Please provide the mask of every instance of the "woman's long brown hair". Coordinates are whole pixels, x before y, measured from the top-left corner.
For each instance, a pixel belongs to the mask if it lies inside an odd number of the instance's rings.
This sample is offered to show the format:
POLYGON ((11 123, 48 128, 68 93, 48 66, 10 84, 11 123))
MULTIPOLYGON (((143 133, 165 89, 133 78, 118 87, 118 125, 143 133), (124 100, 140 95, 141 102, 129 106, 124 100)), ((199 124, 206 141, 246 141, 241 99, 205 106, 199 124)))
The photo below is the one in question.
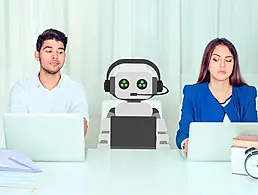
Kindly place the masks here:
POLYGON ((217 38, 209 42, 205 49, 202 59, 202 61, 199 76, 197 82, 198 83, 209 82, 210 80, 210 73, 208 69, 209 67, 211 57, 214 50, 217 45, 223 45, 227 46, 233 56, 234 60, 234 64, 232 73, 229 79, 232 86, 238 86, 247 85, 243 78, 242 77, 240 71, 238 56, 237 51, 233 44, 231 42, 224 38, 217 38))

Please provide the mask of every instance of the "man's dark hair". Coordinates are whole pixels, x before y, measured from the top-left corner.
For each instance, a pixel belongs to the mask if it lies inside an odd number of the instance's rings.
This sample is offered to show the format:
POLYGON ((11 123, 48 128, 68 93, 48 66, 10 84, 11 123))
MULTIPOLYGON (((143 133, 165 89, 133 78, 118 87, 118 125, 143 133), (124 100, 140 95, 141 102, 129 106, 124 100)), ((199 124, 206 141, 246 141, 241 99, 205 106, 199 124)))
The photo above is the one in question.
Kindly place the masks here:
POLYGON ((68 39, 64 33, 55 29, 50 28, 50 29, 45 30, 41 35, 39 35, 37 40, 36 47, 37 51, 39 52, 44 42, 44 41, 54 39, 52 40, 60 41, 62 42, 64 46, 64 51, 66 48, 66 47, 68 39))

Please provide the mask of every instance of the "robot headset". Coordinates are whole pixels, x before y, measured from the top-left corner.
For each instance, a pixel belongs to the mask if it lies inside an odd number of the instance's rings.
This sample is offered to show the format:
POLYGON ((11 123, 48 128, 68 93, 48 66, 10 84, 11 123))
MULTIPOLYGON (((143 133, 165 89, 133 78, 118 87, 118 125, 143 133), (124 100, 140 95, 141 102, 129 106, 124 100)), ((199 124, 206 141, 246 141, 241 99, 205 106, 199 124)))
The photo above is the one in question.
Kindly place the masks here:
POLYGON ((110 92, 112 95, 113 93, 111 90, 111 85, 114 85, 114 83, 112 80, 115 79, 111 77, 111 80, 109 80, 109 76, 111 72, 115 67, 125 63, 128 64, 144 64, 149 66, 153 68, 157 74, 158 75, 158 79, 155 77, 154 76, 152 80, 154 84, 154 85, 158 86, 157 87, 155 91, 154 90, 152 94, 146 94, 132 93, 129 95, 134 96, 146 96, 153 95, 151 96, 158 95, 164 95, 168 93, 169 92, 168 88, 164 86, 162 81, 161 80, 160 72, 157 66, 152 62, 148 60, 144 59, 120 59, 116 61, 109 67, 109 68, 106 75, 106 79, 104 83, 104 88, 105 92, 110 92), (166 90, 166 92, 162 93, 157 93, 163 91, 163 86, 166 90))

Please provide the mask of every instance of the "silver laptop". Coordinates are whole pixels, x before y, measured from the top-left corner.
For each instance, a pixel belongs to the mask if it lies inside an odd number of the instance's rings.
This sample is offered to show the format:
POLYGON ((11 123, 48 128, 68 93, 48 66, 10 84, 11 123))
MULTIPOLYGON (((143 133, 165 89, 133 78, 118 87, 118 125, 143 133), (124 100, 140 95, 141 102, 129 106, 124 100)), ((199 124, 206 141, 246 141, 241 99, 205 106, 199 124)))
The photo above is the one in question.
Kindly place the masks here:
POLYGON ((258 134, 258 123, 231 123, 209 122, 193 122, 190 124, 189 137, 188 151, 187 160, 190 161, 230 161, 231 151, 231 147, 233 143, 233 138, 241 134, 258 134))
POLYGON ((3 115, 3 122, 6 146, 6 148, 11 149, 18 149, 22 151, 29 157, 34 161, 85 161, 85 150, 84 127, 84 121, 83 116, 75 114, 12 114, 8 113, 3 115))

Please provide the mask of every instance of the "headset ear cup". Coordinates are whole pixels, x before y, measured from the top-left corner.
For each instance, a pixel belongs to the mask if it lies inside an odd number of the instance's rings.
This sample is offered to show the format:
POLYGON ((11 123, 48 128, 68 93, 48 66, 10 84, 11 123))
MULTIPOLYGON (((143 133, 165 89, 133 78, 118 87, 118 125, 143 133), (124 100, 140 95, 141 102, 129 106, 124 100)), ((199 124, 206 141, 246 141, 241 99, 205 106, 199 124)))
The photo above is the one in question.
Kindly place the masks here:
POLYGON ((110 77, 109 88, 109 92, 113 95, 115 95, 115 86, 116 88, 115 83, 115 77, 110 77))
POLYGON ((157 78, 156 77, 152 77, 152 94, 157 94, 158 90, 157 92, 158 85, 157 87, 157 78))
POLYGON ((105 92, 110 92, 110 81, 109 80, 105 80, 104 84, 104 88, 105 92))
POLYGON ((158 92, 162 92, 163 88, 163 83, 160 79, 158 82, 157 80, 157 90, 158 92))

